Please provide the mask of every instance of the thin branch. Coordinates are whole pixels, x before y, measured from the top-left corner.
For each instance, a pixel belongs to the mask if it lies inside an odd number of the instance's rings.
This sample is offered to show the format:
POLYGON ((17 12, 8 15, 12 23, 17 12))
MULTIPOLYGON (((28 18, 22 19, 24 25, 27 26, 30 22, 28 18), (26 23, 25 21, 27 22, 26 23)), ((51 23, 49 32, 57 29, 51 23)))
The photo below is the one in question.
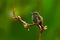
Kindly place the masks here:
POLYGON ((15 19, 23 23, 24 27, 25 28, 29 28, 30 26, 34 26, 36 24, 30 24, 23 20, 22 19, 20 16, 16 16, 15 13, 15 8, 13 8, 13 19, 15 19))
POLYGON ((42 35, 44 30, 45 31, 47 28, 47 26, 45 26, 44 25, 43 30, 40 25, 37 27, 41 27, 40 28, 39 40, 42 40, 42 35))
MULTIPOLYGON (((37 25, 40 31, 39 38, 39 40, 42 40, 42 35, 43 31, 47 29, 47 26, 43 26, 43 29, 41 25, 37 24, 30 24, 23 20, 20 16, 16 16, 15 13, 15 8, 13 8, 13 19, 15 19, 21 22, 22 22, 22 23, 24 26, 24 28, 28 28, 35 25, 37 25)), ((28 29, 28 30, 29 30, 30 29, 28 29)))
POLYGON ((21 22, 22 22, 25 28, 29 28, 29 27, 34 25, 35 24, 30 24, 23 20, 22 19, 19 15, 16 19, 21 22))
POLYGON ((40 32, 39 36, 39 40, 42 40, 42 33, 40 32))

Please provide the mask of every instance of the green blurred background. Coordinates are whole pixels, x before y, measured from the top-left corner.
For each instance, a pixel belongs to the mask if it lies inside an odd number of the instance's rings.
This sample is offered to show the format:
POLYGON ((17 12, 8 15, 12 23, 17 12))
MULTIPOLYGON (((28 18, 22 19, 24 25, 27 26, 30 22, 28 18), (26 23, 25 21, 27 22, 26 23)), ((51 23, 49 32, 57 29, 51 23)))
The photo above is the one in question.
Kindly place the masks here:
POLYGON ((29 27, 30 31, 28 31, 28 30, 24 28, 23 24, 22 24, 17 21, 12 19, 12 12, 11 12, 13 5, 15 6, 16 10, 16 15, 20 15, 22 18, 24 20, 29 23, 32 23, 32 18, 31 20, 32 12, 36 11, 40 13, 41 17, 42 15, 44 19, 43 21, 44 21, 43 25, 47 25, 48 27, 48 29, 43 33, 42 38, 44 40, 60 40, 60 0, 0 0, 0 40, 38 40, 39 36, 39 30, 37 26, 34 26, 30 28, 29 27))

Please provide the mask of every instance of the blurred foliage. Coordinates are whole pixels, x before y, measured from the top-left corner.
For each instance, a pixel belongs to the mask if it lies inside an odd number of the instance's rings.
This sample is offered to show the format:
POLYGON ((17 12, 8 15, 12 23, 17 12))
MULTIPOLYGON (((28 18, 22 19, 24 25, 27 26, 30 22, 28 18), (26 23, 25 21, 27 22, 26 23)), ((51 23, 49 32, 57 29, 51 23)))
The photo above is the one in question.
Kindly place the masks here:
POLYGON ((48 28, 43 34, 43 38, 41 39, 46 40, 60 40, 60 0, 0 0, 0 40, 38 40, 39 36, 39 30, 37 26, 34 26, 30 28, 29 27, 30 31, 28 31, 28 30, 24 28, 23 24, 22 24, 17 21, 12 19, 11 11, 13 6, 14 5, 16 9, 16 15, 20 15, 23 19, 24 20, 29 23, 32 23, 32 18, 31 20, 32 12, 37 11, 39 12, 42 17, 43 15, 44 20, 44 23, 43 24, 48 26, 48 28))

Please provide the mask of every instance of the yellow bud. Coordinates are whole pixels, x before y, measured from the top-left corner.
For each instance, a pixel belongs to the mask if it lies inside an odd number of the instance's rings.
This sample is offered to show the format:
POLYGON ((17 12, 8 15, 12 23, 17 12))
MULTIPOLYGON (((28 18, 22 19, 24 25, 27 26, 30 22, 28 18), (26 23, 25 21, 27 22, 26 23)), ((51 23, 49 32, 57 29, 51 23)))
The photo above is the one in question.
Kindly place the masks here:
POLYGON ((47 26, 44 26, 44 30, 47 30, 47 26))

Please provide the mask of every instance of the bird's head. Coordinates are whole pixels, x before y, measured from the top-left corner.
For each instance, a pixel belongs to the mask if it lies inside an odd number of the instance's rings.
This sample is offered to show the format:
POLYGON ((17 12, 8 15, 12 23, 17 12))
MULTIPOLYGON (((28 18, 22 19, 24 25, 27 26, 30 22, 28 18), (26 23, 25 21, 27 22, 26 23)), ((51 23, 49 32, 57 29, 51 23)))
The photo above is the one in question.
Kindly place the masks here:
POLYGON ((33 12, 32 15, 38 16, 39 14, 39 12, 33 12))

